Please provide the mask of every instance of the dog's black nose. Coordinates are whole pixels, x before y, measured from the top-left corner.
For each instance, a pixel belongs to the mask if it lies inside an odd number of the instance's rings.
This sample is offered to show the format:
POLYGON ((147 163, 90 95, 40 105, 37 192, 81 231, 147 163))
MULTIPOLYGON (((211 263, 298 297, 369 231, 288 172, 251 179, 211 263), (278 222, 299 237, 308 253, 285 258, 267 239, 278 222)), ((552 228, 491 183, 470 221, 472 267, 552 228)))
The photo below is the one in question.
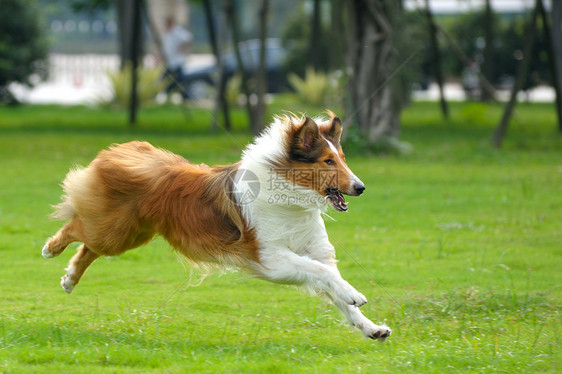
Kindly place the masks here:
POLYGON ((364 191, 365 190, 365 186, 361 183, 357 183, 354 185, 354 189, 357 194, 357 195, 361 195, 364 191))

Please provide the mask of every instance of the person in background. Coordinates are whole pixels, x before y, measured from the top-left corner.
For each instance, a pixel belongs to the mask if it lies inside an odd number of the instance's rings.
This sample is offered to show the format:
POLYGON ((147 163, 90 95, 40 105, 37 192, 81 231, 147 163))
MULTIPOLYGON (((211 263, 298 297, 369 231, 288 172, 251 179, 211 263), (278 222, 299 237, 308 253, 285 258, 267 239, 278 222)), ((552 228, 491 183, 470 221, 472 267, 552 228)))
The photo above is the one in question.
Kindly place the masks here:
POLYGON ((468 66, 463 69, 462 76, 462 84, 468 100, 479 100, 481 95, 480 82, 479 73, 480 75, 480 66, 478 62, 477 58, 473 58, 468 66))
POLYGON ((164 77, 170 82, 166 90, 167 95, 174 89, 178 89, 184 99, 188 97, 181 85, 184 76, 183 71, 183 67, 185 63, 187 55, 187 51, 192 42, 193 38, 192 34, 180 26, 176 24, 175 20, 171 15, 165 19, 165 26, 166 30, 162 38, 162 51, 166 66, 164 77))

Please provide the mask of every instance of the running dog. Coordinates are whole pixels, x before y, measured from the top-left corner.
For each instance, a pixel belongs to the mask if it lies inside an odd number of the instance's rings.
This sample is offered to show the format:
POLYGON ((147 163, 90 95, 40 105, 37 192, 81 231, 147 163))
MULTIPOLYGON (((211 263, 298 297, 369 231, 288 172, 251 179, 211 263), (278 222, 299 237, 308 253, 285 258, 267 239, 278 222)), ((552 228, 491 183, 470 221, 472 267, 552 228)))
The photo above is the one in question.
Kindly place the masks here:
POLYGON ((349 322, 369 338, 383 341, 392 333, 388 327, 374 324, 361 313, 359 308, 367 302, 366 298, 341 277, 337 267, 334 247, 329 241, 322 215, 330 205, 337 211, 347 211, 348 207, 343 195, 360 196, 366 187, 347 165, 340 143, 342 124, 339 118, 328 110, 329 119, 314 119, 289 115, 276 117, 273 123, 244 150, 242 160, 231 165, 212 167, 192 164, 180 156, 138 141, 113 146, 100 152, 88 167, 71 170, 64 181, 62 202, 55 207, 54 218, 69 221, 43 246, 42 253, 46 259, 60 255, 71 242, 82 242, 60 283, 67 293, 71 293, 88 267, 100 256, 115 256, 147 243, 157 234, 161 235, 180 253, 192 262, 239 267, 256 277, 276 283, 300 285, 329 298, 341 311, 349 322))

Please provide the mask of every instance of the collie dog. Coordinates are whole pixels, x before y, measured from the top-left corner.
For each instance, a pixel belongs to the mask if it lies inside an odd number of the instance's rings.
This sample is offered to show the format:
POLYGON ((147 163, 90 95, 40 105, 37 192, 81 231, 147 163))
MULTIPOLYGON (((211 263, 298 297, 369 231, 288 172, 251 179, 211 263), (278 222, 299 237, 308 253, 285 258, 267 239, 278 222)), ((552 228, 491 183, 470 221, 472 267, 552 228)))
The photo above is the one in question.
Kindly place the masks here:
POLYGON ((100 152, 88 167, 71 170, 63 183, 64 193, 61 203, 55 207, 53 218, 70 221, 48 240, 42 250, 43 257, 48 258, 59 256, 72 241, 82 242, 60 283, 68 294, 78 284, 86 269, 100 256, 114 256, 147 243, 157 234, 161 235, 181 254, 195 263, 207 263, 238 267, 259 278, 278 283, 300 285, 329 298, 353 325, 367 337, 383 341, 392 333, 388 327, 374 324, 361 313, 359 308, 366 303, 366 298, 341 277, 337 267, 334 247, 329 241, 322 215, 330 205, 337 211, 347 211, 348 207, 343 195, 360 196, 366 188, 346 164, 340 143, 342 124, 339 118, 328 111, 330 118, 320 119, 290 115, 280 116, 244 150, 242 160, 231 165, 212 167, 192 164, 180 156, 138 141, 113 146, 100 152))

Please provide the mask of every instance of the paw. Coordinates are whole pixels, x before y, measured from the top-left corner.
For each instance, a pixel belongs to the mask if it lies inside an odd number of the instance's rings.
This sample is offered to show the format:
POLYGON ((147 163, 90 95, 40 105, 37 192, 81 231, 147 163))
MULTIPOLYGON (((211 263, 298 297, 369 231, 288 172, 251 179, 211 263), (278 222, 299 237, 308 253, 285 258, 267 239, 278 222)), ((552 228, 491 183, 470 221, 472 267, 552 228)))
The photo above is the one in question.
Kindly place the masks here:
POLYGON ((42 250, 42 256, 45 258, 51 258, 56 257, 56 254, 51 253, 49 249, 49 239, 43 247, 42 250))
POLYGON ((369 328, 365 331, 365 335, 369 338, 383 342, 386 341, 384 340, 392 334, 391 329, 384 325, 381 326, 373 325, 373 327, 369 328))
POLYGON ((75 284, 68 274, 65 274, 61 279, 61 285, 65 292, 66 292, 69 294, 72 292, 75 286, 75 284))
POLYGON ((350 323, 357 328, 367 337, 374 340, 378 340, 382 342, 391 335, 391 329, 384 325, 379 326, 375 324, 360 313, 358 309, 352 308, 353 313, 351 315, 350 323))
POLYGON ((356 307, 360 307, 366 304, 367 302, 367 300, 365 296, 359 292, 355 290, 353 291, 355 291, 351 299, 348 303, 348 304, 356 307))
POLYGON ((357 307, 361 307, 367 303, 366 297, 349 284, 350 283, 345 282, 345 286, 338 294, 339 298, 343 300, 346 304, 357 307))

